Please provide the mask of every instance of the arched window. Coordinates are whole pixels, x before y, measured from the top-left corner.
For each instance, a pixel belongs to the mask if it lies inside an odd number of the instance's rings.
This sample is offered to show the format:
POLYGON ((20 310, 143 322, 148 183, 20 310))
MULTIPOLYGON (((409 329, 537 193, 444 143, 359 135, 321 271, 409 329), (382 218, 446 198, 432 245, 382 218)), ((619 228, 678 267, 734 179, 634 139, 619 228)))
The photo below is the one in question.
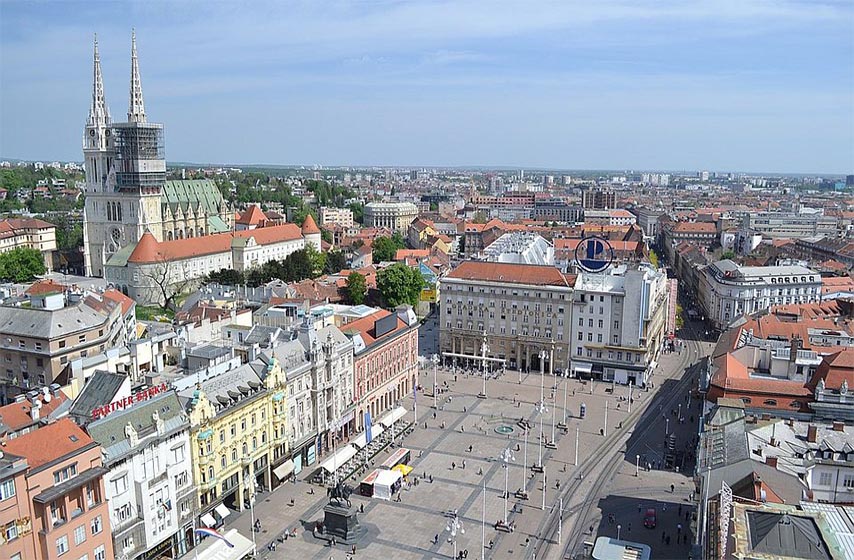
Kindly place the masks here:
POLYGON ((742 397, 741 400, 742 400, 744 404, 749 404, 753 401, 750 400, 752 399, 748 397, 742 397))
POLYGON ((790 408, 798 409, 801 408, 802 404, 800 401, 794 400, 796 401, 791 401, 789 405, 790 408))
POLYGON ((172 231, 168 231, 170 232, 167 232, 167 240, 171 241, 172 240, 174 239, 174 235, 172 231))
POLYGON ((764 405, 771 406, 775 406, 777 405, 777 401, 773 399, 766 399, 763 403, 764 405))

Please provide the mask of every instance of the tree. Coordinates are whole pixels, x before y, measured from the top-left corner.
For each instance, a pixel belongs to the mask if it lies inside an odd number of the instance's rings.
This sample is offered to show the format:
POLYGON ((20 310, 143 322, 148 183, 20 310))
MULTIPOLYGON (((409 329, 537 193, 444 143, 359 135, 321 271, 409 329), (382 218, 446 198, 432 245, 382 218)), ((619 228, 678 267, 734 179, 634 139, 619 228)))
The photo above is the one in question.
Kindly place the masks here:
POLYGON ((351 304, 355 305, 359 305, 364 303, 367 290, 365 276, 357 272, 352 272, 347 279, 346 289, 348 298, 351 304))
POLYGON ((326 253, 326 259, 324 273, 329 274, 334 274, 339 272, 347 266, 346 256, 343 251, 333 249, 326 253))
POLYGON ((322 229, 321 232, 321 239, 326 242, 332 244, 333 242, 333 233, 326 229, 322 229))
POLYGON ((382 236, 375 239, 372 245, 373 261, 375 263, 386 262, 394 260, 396 251, 405 247, 401 234, 396 234, 390 238, 382 236))
POLYGON ((351 203, 348 208, 353 212, 353 218, 356 223, 362 224, 364 216, 364 208, 362 204, 358 203, 351 203))
POLYGON ((226 269, 224 268, 219 271, 209 273, 206 278, 206 283, 215 283, 227 286, 235 286, 243 284, 245 281, 244 273, 233 269, 226 269))
POLYGON ((653 267, 657 269, 659 268, 659 260, 658 256, 652 248, 649 252, 649 260, 653 267))
POLYGON ((476 224, 484 224, 487 222, 488 218, 486 214, 482 211, 478 211, 473 215, 472 220, 472 222, 476 224))
POLYGON ((6 281, 10 281, 19 283, 32 281, 37 276, 44 274, 46 271, 43 255, 38 250, 30 248, 16 248, 11 251, 0 254, 0 278, 6 281))
POLYGON ((155 293, 159 295, 158 304, 163 310, 174 310, 174 303, 178 296, 182 294, 191 282, 191 276, 185 261, 172 261, 161 257, 153 264, 140 267, 140 275, 149 281, 149 286, 155 293))
POLYGON ((377 276, 377 286, 388 306, 393 307, 403 304, 417 305, 421 292, 426 285, 424 278, 417 269, 411 268, 402 263, 397 263, 380 271, 377 276))
POLYGON ((724 251, 721 255, 721 259, 724 260, 729 259, 733 259, 737 256, 736 255, 732 250, 726 250, 728 251, 724 251))

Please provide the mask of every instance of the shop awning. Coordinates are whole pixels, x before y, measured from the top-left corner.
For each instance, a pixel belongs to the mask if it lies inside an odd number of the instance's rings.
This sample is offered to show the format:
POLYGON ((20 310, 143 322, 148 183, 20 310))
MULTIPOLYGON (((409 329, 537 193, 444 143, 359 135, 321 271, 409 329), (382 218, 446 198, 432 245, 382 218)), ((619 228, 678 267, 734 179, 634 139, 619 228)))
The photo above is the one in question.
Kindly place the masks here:
POLYGON ((223 519, 225 519, 231 512, 224 504, 220 503, 214 509, 219 516, 223 519))
POLYGON ((288 460, 283 463, 274 469, 273 472, 277 478, 281 481, 286 479, 294 470, 295 466, 293 460, 288 460))
POLYGON ((401 407, 397 407, 384 416, 380 421, 380 423, 383 427, 388 428, 392 426, 396 422, 405 416, 407 412, 405 408, 401 407))
MULTIPOLYGON (((367 444, 366 441, 366 433, 364 432, 349 443, 360 449, 364 448, 367 444)), ((371 428, 372 440, 375 439, 384 432, 384 427, 377 425, 372 425, 371 428)))
POLYGON ((573 362, 573 368, 575 372, 586 373, 592 373, 592 364, 587 362, 573 362))
POLYGON ((202 543, 198 547, 194 557, 200 560, 241 560, 246 557, 254 555, 255 550, 251 540, 238 532, 237 529, 230 529, 223 534, 224 540, 216 537, 206 537, 202 543))
POLYGON ((208 527, 213 527, 216 525, 216 521, 214 517, 209 513, 207 513, 200 517, 202 523, 208 527))
POLYGON ((336 469, 340 468, 357 453, 357 449, 351 445, 348 444, 338 449, 335 454, 326 459, 321 465, 320 468, 331 474, 335 472, 336 469))

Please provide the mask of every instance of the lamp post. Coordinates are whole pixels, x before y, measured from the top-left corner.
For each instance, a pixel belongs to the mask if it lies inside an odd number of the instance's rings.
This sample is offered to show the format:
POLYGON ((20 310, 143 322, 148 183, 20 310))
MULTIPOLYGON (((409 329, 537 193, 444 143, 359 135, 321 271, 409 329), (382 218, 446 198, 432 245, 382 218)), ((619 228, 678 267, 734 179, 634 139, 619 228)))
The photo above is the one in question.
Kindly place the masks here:
POLYGON ((631 413, 632 405, 632 393, 633 383, 630 381, 628 386, 629 390, 628 403, 628 412, 631 413))
POLYGON ((665 436, 669 435, 669 418, 665 418, 666 425, 665 426, 665 436))
POLYGON ((603 435, 607 438, 608 422, 608 403, 606 400, 605 405, 604 416, 604 420, 603 435))
POLYGON ((567 426, 567 403, 568 383, 568 379, 564 378, 563 382, 564 386, 564 393, 563 416, 563 427, 567 426))
POLYGON ((544 415, 547 411, 546 407, 545 407, 543 402, 541 402, 538 408, 540 419, 540 428, 538 450, 538 460, 537 464, 535 468, 538 470, 543 470, 543 462, 542 458, 543 454, 543 441, 544 437, 543 428, 544 415))
POLYGON ((252 472, 251 456, 246 455, 244 458, 244 462, 249 462, 250 473, 250 477, 248 481, 244 482, 244 488, 249 494, 249 498, 251 522, 253 549, 257 550, 256 542, 255 527, 254 505, 255 497, 255 482, 254 475, 252 472))
POLYGON ((487 398, 486 381, 487 376, 486 363, 486 356, 488 348, 487 341, 487 335, 486 330, 483 331, 482 340, 481 350, 482 358, 481 365, 483 380, 482 392, 478 396, 482 398, 487 398))
POLYGON ((542 495, 542 499, 541 510, 545 509, 546 496, 547 486, 547 476, 544 471, 543 482, 542 495))
POLYGON ((553 398, 553 417, 552 422, 551 445, 555 445, 556 438, 556 432, 555 434, 556 426, 556 400, 557 399, 553 398))
MULTIPOLYGON (((482 543, 481 552, 482 550, 481 560, 486 560, 485 555, 485 521, 486 499, 486 480, 485 476, 483 481, 482 500, 482 543)), ((506 482, 505 484, 505 493, 506 491, 506 482)))
POLYGON ((621 525, 619 523, 617 526, 617 540, 620 540, 621 529, 621 525))
POLYGON ((439 361, 439 357, 438 354, 433 354, 431 360, 433 364, 433 401, 433 408, 437 410, 437 394, 438 390, 437 379, 437 369, 439 361))
POLYGON ((520 490, 521 498, 527 495, 526 489, 527 479, 527 472, 528 438, 529 429, 526 423, 525 430, 524 438, 523 469, 522 475, 523 477, 523 483, 520 490))
POLYGON ((503 467, 505 472, 504 506, 504 524, 507 525, 508 511, 508 501, 509 493, 508 489, 509 467, 509 463, 515 460, 509 447, 503 450, 499 457, 503 463, 503 467))
POLYGON ((580 429, 578 426, 576 429, 575 450, 574 465, 577 466, 578 464, 579 438, 580 433, 580 429))
POLYGON ((453 557, 457 559, 457 534, 465 534, 465 530, 461 521, 456 513, 456 511, 446 525, 446 531, 449 532, 452 540, 454 553, 453 557))
POLYGON ((639 477, 639 461, 640 455, 638 454, 636 454, 636 477, 639 477))
POLYGON ((544 405, 544 367, 546 355, 546 351, 542 350, 539 354, 541 374, 541 396, 540 401, 541 405, 544 405))

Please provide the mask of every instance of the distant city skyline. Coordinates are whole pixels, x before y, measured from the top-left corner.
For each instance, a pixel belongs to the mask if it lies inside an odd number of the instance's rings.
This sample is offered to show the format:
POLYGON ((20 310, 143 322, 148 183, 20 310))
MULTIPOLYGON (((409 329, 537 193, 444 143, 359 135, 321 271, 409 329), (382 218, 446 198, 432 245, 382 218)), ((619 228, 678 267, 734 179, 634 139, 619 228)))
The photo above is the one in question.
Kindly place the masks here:
POLYGON ((91 101, 93 33, 98 33, 107 102, 115 120, 122 120, 128 104, 131 28, 136 27, 143 89, 149 121, 165 123, 168 161, 274 166, 523 168, 545 170, 695 170, 837 175, 854 173, 854 5, 847 2, 567 2, 526 5, 485 2, 375 2, 331 5, 165 2, 4 2, 0 12, 0 158, 81 161, 81 130, 91 101))

